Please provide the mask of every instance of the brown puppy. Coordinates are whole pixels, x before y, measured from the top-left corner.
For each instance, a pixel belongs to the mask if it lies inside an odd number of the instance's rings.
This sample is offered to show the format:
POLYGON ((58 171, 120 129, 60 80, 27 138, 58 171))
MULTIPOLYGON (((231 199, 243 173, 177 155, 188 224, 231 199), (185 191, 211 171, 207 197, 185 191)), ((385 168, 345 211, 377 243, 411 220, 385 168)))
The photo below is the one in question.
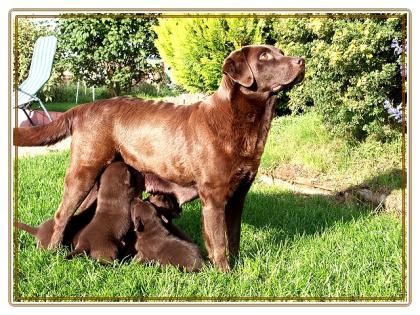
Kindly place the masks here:
POLYGON ((164 265, 172 265, 184 268, 188 271, 197 271, 202 268, 203 262, 199 248, 196 245, 180 239, 171 234, 164 226, 160 215, 152 204, 148 201, 143 201, 136 197, 131 204, 131 214, 135 232, 136 232, 135 253, 134 259, 143 262, 158 262, 164 265))
POLYGON ((179 238, 188 242, 193 243, 190 237, 185 234, 185 233, 172 223, 172 220, 179 217, 182 210, 179 206, 176 198, 171 195, 163 194, 152 194, 144 201, 149 201, 155 207, 158 214, 161 218, 166 229, 168 229, 170 233, 179 238))
MULTIPOLYGON (((180 238, 189 242, 193 241, 184 233, 174 225, 172 223, 173 218, 179 218, 181 210, 176 198, 172 195, 164 194, 152 194, 144 201, 149 201, 156 208, 157 212, 161 219, 163 224, 171 233, 180 238)), ((126 245, 120 256, 121 259, 135 255, 136 252, 135 247, 136 235, 134 230, 130 230, 124 238, 124 243, 126 245)))
POLYGON ((134 180, 130 171, 130 167, 122 162, 114 162, 106 168, 100 179, 97 203, 97 208, 94 216, 91 221, 80 234, 74 251, 68 254, 67 259, 82 253, 87 253, 93 258, 103 263, 107 263, 111 262, 117 258, 120 250, 124 247, 123 240, 124 237, 129 230, 131 225, 130 205, 132 200, 139 193, 134 187, 134 180))
POLYGON ((203 229, 205 243, 211 260, 222 270, 230 269, 226 253, 237 255, 239 250, 241 219, 245 197, 257 173, 273 115, 277 93, 303 80, 305 69, 304 58, 285 57, 283 52, 270 45, 247 46, 233 52, 226 58, 222 67, 223 75, 220 87, 213 95, 202 101, 188 106, 179 106, 164 102, 146 101, 133 98, 117 98, 102 100, 73 108, 48 125, 14 129, 14 144, 20 146, 36 146, 53 144, 72 134, 71 159, 65 180, 64 195, 55 217, 55 225, 50 247, 56 247, 62 242, 64 230, 71 217, 90 190, 103 168, 118 156, 134 168, 145 174, 152 174, 165 181, 197 192, 203 203, 203 229))
MULTIPOLYGON (((80 233, 85 227, 92 219, 94 215, 96 207, 96 201, 86 209, 79 209, 80 213, 78 213, 72 217, 64 232, 63 245, 70 246, 76 246, 80 233)), ((15 225, 19 228, 31 234, 37 238, 37 246, 45 249, 49 246, 51 238, 54 228, 54 219, 49 219, 37 227, 33 227, 23 223, 19 222, 15 225)))

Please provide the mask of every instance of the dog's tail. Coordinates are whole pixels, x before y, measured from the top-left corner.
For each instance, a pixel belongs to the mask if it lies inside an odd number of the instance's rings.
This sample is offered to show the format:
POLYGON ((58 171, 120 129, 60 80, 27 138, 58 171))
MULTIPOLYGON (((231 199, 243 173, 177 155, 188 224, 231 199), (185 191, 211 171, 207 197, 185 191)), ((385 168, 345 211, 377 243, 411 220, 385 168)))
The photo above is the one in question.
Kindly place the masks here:
POLYGON ((86 250, 82 248, 78 248, 76 247, 73 251, 66 255, 68 256, 64 257, 67 259, 72 259, 74 257, 82 255, 87 252, 86 251, 86 250))
POLYGON ((27 232, 32 235, 36 236, 37 232, 38 232, 38 228, 37 227, 33 227, 26 224, 20 222, 16 222, 15 225, 18 228, 27 232))
POLYGON ((18 146, 42 146, 54 144, 66 138, 72 134, 72 130, 73 122, 76 112, 78 109, 77 107, 67 111, 57 119, 53 121, 48 124, 44 125, 26 128, 13 128, 13 145, 18 146))

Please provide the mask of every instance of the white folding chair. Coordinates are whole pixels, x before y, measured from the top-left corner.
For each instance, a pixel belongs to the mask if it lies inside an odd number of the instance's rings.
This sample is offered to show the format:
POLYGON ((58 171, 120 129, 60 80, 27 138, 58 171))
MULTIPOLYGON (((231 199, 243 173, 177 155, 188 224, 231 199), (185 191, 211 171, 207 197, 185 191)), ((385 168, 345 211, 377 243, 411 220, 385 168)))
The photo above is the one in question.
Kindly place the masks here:
POLYGON ((38 102, 40 106, 47 116, 50 121, 52 121, 51 117, 41 100, 36 95, 51 76, 52 66, 57 45, 57 39, 53 36, 39 37, 35 44, 33 52, 29 74, 25 81, 18 87, 18 108, 23 110, 23 111, 32 125, 34 125, 27 111, 32 111, 33 107, 31 105, 33 101, 38 102))

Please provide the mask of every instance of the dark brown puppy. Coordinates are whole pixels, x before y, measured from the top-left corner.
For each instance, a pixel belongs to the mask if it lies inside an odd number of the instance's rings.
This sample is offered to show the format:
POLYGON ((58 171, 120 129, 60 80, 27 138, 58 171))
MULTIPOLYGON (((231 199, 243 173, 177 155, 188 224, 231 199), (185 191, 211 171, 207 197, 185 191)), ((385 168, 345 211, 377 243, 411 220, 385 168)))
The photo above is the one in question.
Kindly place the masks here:
POLYGON ((144 201, 148 201, 152 203, 160 214, 164 217, 164 220, 167 220, 172 221, 172 219, 179 218, 182 210, 177 201, 176 198, 171 195, 163 194, 152 194, 144 201))
POLYGON ((117 258, 120 250, 124 247, 123 240, 132 223, 131 218, 130 206, 132 199, 140 192, 134 186, 134 181, 133 176, 130 171, 130 167, 122 162, 114 162, 107 167, 101 176, 99 186, 96 212, 92 220, 80 234, 74 251, 68 254, 67 259, 82 253, 87 253, 93 258, 103 263, 107 263, 111 262, 117 258))
POLYGON ((182 210, 179 206, 176 198, 171 195, 163 194, 152 194, 145 200, 151 202, 160 216, 166 229, 168 229, 170 233, 179 238, 188 242, 193 243, 192 239, 176 226, 171 222, 175 218, 179 218, 180 214, 182 210))
MULTIPOLYGON (((96 207, 96 202, 95 202, 86 209, 79 209, 80 213, 75 214, 71 219, 64 232, 63 245, 70 246, 76 246, 80 233, 87 225, 92 219, 94 215, 96 207)), ((18 222, 16 225, 19 228, 31 234, 36 237, 38 247, 46 249, 49 245, 54 229, 54 219, 49 219, 37 227, 33 227, 23 223, 18 222)))
POLYGON ((303 58, 287 57, 278 49, 272 46, 262 45, 245 47, 231 53, 224 62, 222 69, 224 75, 219 88, 213 95, 202 101, 188 106, 179 106, 164 102, 145 101, 133 98, 117 98, 103 100, 73 108, 48 125, 29 128, 14 128, 14 144, 20 146, 36 146, 52 144, 72 134, 71 159, 65 181, 64 197, 55 217, 55 230, 50 244, 51 248, 58 246, 62 241, 64 230, 70 218, 88 193, 104 167, 120 155, 125 162, 144 174, 152 174, 164 180, 198 192, 203 204, 203 226, 204 238, 210 259, 222 270, 230 269, 226 253, 237 255, 239 250, 241 219, 245 198, 257 172, 271 123, 277 93, 303 80, 305 69, 303 58))
MULTIPOLYGON (((173 195, 163 194, 152 194, 144 201, 149 201, 156 208, 157 212, 161 219, 163 224, 173 235, 189 242, 193 241, 183 232, 172 223, 173 218, 179 218, 181 212, 181 208, 178 204, 177 200, 173 195)), ((136 252, 135 247, 136 235, 134 230, 130 230, 127 234, 124 239, 125 248, 121 253, 121 258, 123 258, 135 255, 136 252)))
POLYGON ((131 207, 131 214, 135 232, 136 232, 135 253, 134 259, 143 262, 158 262, 164 265, 172 265, 184 268, 188 271, 197 271, 202 268, 203 262, 199 248, 194 244, 183 240, 171 234, 164 226, 160 215, 152 203, 137 198, 133 200, 131 207))

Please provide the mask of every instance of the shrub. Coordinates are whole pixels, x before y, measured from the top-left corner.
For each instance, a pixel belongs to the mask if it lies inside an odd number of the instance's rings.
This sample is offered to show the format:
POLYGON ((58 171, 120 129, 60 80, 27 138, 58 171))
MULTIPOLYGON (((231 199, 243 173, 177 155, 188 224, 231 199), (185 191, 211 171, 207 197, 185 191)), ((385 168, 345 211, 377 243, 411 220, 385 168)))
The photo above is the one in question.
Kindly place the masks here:
MULTIPOLYGON (((52 85, 49 91, 50 95, 50 101, 60 103, 76 103, 76 98, 77 86, 74 82, 69 85, 59 84, 52 85)), ((92 88, 90 87, 85 88, 81 82, 79 89, 78 105, 79 104, 87 103, 92 101, 92 88)), ((106 87, 102 86, 100 87, 95 87, 95 99, 105 99, 110 97, 109 91, 106 87)), ((44 92, 40 93, 41 98, 44 98, 44 92)))
POLYGON ((159 20, 159 25, 154 28, 157 35, 155 43, 161 56, 171 69, 174 80, 190 92, 203 92, 214 91, 219 85, 222 75, 221 67, 224 59, 234 50, 246 45, 266 42, 268 20, 251 18, 165 18, 159 20))
POLYGON ((320 18, 300 19, 278 19, 273 22, 273 35, 278 45, 289 55, 305 56, 306 60, 306 77, 304 83, 288 92, 286 99, 288 106, 293 113, 305 111, 308 107, 313 106, 321 115, 325 124, 336 134, 343 135, 353 139, 363 139, 369 136, 382 140, 386 140, 397 132, 401 132, 401 125, 394 119, 390 118, 384 103, 387 99, 396 104, 401 103, 401 56, 396 53, 391 45, 396 42, 401 42, 401 18, 386 18, 356 19, 351 18, 339 19, 320 18))

